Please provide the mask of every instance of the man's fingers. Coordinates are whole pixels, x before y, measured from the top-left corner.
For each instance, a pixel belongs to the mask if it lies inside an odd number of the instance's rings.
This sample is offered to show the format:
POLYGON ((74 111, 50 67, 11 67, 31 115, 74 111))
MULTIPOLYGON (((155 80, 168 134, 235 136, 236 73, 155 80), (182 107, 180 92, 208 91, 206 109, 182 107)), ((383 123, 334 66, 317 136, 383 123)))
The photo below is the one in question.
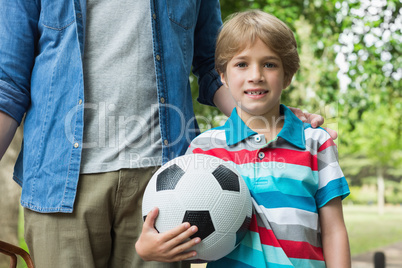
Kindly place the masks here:
POLYGON ((301 121, 306 122, 307 120, 307 119, 304 112, 301 109, 292 107, 288 107, 301 121))
POLYGON ((312 124, 310 125, 314 128, 321 126, 324 122, 324 118, 321 115, 313 114, 306 112, 304 113, 307 119, 307 121, 305 122, 312 124))
POLYGON ((328 133, 331 137, 333 139, 331 140, 336 140, 338 135, 336 131, 329 128, 324 128, 328 133))

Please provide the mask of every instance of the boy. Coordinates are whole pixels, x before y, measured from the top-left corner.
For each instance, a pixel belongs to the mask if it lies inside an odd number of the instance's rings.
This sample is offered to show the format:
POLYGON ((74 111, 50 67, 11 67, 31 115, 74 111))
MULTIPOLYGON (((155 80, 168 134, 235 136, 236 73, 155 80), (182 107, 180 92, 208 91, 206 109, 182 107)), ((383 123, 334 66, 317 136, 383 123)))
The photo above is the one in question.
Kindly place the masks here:
POLYGON ((205 132, 193 140, 187 153, 201 153, 215 156, 232 163, 242 175, 248 186, 253 199, 254 213, 249 233, 237 248, 227 256, 213 263, 208 263, 210 267, 351 267, 348 239, 343 217, 341 200, 349 194, 348 185, 338 164, 336 147, 328 133, 321 129, 315 129, 296 118, 280 101, 282 90, 289 86, 293 76, 299 67, 299 59, 296 42, 293 33, 285 24, 275 17, 260 11, 249 11, 233 15, 224 25, 218 37, 215 58, 215 64, 223 82, 228 88, 237 105, 225 125, 205 132))

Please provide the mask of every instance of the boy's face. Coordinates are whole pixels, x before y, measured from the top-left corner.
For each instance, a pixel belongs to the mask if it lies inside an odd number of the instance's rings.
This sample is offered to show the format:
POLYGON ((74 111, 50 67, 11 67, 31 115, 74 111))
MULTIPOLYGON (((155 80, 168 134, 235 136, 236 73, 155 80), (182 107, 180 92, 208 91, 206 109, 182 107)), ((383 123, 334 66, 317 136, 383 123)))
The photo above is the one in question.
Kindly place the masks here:
POLYGON ((236 54, 227 64, 226 72, 221 74, 222 82, 228 87, 230 92, 238 107, 251 116, 267 116, 279 113, 280 96, 283 89, 288 86, 290 81, 285 81, 284 76, 284 71, 281 59, 267 46, 258 38, 253 45, 236 54))

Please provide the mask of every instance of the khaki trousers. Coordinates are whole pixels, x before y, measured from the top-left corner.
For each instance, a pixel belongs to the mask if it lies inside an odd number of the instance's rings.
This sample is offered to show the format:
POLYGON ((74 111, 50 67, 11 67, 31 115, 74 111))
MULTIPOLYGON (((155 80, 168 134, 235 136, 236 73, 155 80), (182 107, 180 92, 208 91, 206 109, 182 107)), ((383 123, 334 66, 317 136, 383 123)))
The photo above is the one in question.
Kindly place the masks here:
POLYGON ((39 213, 24 209, 25 225, 25 238, 36 268, 74 267, 95 268, 111 267, 120 268, 131 267, 135 268, 146 267, 190 267, 190 263, 169 263, 145 262, 136 254, 135 243, 142 229, 143 222, 141 205, 143 193, 149 180, 157 168, 130 169, 98 174, 90 174, 80 175, 77 193, 73 214, 56 213, 48 214, 39 213))

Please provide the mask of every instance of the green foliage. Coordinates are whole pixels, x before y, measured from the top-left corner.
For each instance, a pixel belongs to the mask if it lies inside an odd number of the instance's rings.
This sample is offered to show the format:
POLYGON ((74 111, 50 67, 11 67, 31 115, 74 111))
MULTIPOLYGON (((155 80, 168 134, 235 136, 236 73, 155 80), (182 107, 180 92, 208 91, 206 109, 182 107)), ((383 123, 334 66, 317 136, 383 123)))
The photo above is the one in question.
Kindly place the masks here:
POLYGON ((389 0, 387 1, 379 1, 374 4, 367 1, 362 1, 357 4, 350 5, 351 1, 343 1, 344 30, 340 35, 338 52, 346 59, 346 67, 342 75, 343 79, 348 80, 347 88, 339 95, 340 105, 340 139, 350 159, 354 159, 355 164, 354 169, 358 171, 354 177, 358 181, 362 176, 362 172, 366 176, 374 175, 379 171, 383 171, 385 178, 401 181, 401 174, 397 172, 402 163, 402 141, 401 137, 402 119, 402 85, 400 81, 402 77, 401 40, 401 25, 402 17, 400 1, 389 0), (361 158, 367 159, 366 164, 361 165, 361 158))
MULTIPOLYGON (((351 194, 345 199, 344 204, 358 204, 362 205, 375 204, 377 200, 377 188, 376 184, 377 182, 375 177, 370 177, 370 176, 363 179, 361 183, 364 186, 357 186, 351 183, 349 186, 351 194)), ((397 182, 391 180, 387 180, 385 184, 385 199, 386 203, 396 205, 402 205, 402 181, 397 182)))

